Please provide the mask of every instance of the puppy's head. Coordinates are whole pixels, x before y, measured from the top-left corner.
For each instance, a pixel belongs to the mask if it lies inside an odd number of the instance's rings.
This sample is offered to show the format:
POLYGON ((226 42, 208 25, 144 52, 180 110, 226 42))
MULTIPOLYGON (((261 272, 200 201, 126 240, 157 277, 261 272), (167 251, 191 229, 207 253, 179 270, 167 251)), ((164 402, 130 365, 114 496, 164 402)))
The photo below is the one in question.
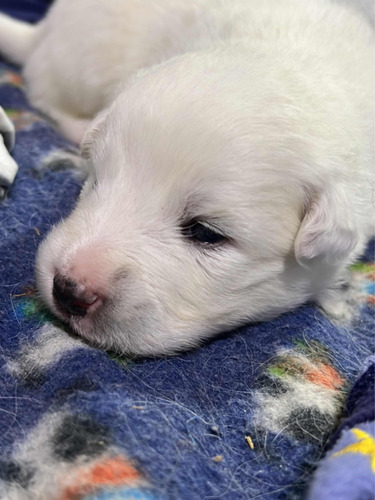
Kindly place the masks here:
POLYGON ((50 308, 84 338, 101 347, 141 355, 172 353, 195 345, 202 339, 246 321, 269 318, 298 305, 311 295, 305 272, 295 261, 305 256, 310 259, 319 237, 320 225, 312 222, 314 209, 307 210, 306 180, 315 155, 308 137, 295 128, 300 125, 300 111, 285 116, 290 96, 281 95, 275 82, 265 86, 264 81, 232 62, 214 61, 212 55, 205 60, 187 56, 178 62, 171 62, 134 79, 107 110, 96 120, 83 145, 83 153, 90 165, 90 173, 73 213, 53 229, 40 248, 37 260, 37 281, 41 295, 50 308), (310 218, 305 232, 300 223, 308 211, 310 218), (298 239, 296 260, 294 243, 298 232, 298 239))

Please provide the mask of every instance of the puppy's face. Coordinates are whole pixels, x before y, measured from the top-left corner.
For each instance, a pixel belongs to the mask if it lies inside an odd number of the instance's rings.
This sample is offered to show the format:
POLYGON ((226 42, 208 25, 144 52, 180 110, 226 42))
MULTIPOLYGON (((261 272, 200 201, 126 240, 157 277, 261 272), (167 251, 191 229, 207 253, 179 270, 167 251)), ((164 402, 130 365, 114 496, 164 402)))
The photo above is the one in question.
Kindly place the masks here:
POLYGON ((108 110, 97 120, 83 147, 91 171, 73 214, 53 229, 40 248, 37 261, 37 280, 41 296, 55 314, 70 324, 76 332, 95 345, 125 353, 147 355, 171 353, 194 346, 202 339, 246 321, 269 318, 302 302, 308 293, 298 282, 293 253, 293 243, 300 224, 303 210, 302 190, 294 172, 306 151, 265 107, 262 85, 249 97, 249 90, 237 75, 223 80, 223 74, 187 68, 186 75, 173 64, 135 79, 108 110))

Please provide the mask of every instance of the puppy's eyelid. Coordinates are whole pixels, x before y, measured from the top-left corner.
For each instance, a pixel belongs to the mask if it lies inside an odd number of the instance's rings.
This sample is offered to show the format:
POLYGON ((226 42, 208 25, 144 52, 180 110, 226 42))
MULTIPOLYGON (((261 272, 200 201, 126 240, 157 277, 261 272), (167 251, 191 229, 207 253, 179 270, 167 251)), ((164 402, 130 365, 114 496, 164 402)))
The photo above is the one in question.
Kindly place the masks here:
POLYGON ((230 241, 218 227, 210 222, 200 218, 195 218, 181 226, 182 233, 184 237, 198 248, 210 250, 217 249, 230 241))
POLYGON ((219 226, 216 221, 207 217, 201 216, 197 216, 199 217, 193 217, 191 218, 187 217, 183 219, 183 222, 181 222, 180 227, 185 228, 183 229, 188 229, 192 227, 196 224, 200 224, 208 229, 216 232, 224 237, 226 237, 226 236, 224 232, 219 226))
POLYGON ((226 237, 222 230, 213 223, 205 220, 197 220, 196 223, 198 223, 210 230, 211 230, 219 234, 225 238, 226 237))

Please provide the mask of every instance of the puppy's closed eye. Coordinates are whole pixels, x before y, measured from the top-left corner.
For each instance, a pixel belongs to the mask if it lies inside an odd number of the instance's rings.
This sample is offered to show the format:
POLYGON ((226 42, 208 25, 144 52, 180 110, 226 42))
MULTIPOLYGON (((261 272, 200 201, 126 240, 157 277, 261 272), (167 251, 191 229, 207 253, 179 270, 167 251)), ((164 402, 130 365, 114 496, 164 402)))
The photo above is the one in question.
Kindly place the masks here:
POLYGON ((212 225, 202 221, 193 220, 188 223, 182 227, 182 232, 183 236, 195 244, 201 246, 215 248, 227 242, 228 242, 228 238, 221 233, 219 229, 212 225))

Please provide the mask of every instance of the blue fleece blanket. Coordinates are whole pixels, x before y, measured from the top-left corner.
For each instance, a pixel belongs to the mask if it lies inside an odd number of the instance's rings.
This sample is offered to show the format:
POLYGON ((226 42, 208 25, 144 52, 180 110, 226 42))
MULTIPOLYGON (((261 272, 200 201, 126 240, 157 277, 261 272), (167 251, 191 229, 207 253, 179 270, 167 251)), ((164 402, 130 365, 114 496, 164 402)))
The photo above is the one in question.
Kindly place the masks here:
POLYGON ((352 267, 352 287, 348 292, 348 306, 354 311, 351 324, 339 325, 329 320, 312 304, 267 323, 250 325, 220 337, 198 350, 168 359, 147 359, 136 362, 94 349, 75 337, 38 304, 35 298, 33 279, 34 257, 38 245, 52 225, 71 210, 81 187, 69 163, 48 159, 53 151, 71 147, 27 103, 19 74, 2 64, 0 68, 0 102, 16 125, 17 139, 14 155, 20 167, 20 173, 8 198, 0 207, 0 496, 4 500, 58 500, 163 499, 178 500, 225 499, 269 499, 370 500, 375 493, 374 366, 374 244, 370 245, 362 262, 352 267))
POLYGON ((26 21, 31 22, 35 22, 39 20, 45 13, 47 9, 51 3, 51 0, 0 0, 0 11, 5 13, 13 17, 26 21))

